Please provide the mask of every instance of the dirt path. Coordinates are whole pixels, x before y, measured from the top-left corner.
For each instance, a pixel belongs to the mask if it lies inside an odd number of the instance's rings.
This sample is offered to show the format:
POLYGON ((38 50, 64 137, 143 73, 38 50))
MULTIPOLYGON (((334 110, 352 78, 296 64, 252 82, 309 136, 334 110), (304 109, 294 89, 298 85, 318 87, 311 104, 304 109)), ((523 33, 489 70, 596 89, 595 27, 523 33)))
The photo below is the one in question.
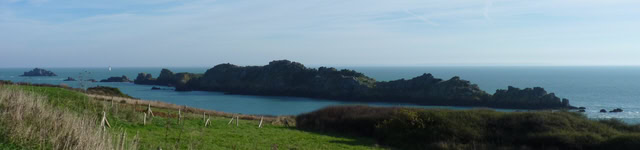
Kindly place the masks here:
MULTIPOLYGON (((205 113, 209 116, 217 116, 226 117, 230 118, 234 116, 238 116, 242 119, 255 120, 260 120, 261 116, 251 115, 244 115, 217 111, 209 110, 202 109, 168 103, 158 101, 148 100, 144 100, 136 99, 121 97, 108 96, 91 94, 85 94, 88 96, 96 100, 107 101, 112 101, 118 103, 124 103, 132 105, 148 106, 149 104, 153 108, 159 108, 176 110, 176 111, 180 109, 183 112, 197 114, 201 114, 205 113)), ((270 122, 274 120, 279 117, 269 116, 264 116, 264 121, 270 122)))

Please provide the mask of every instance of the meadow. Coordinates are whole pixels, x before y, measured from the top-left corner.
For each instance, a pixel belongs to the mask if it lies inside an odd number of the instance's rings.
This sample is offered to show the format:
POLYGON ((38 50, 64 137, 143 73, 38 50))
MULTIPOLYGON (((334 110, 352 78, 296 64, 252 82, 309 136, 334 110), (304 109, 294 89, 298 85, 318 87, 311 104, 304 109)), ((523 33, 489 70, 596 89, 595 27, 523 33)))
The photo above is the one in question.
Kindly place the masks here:
POLYGON ((263 127, 258 127, 260 120, 250 120, 242 118, 236 123, 235 119, 230 125, 230 117, 209 115, 210 125, 205 127, 205 121, 202 114, 190 113, 181 111, 179 116, 178 110, 152 107, 154 117, 148 116, 145 124, 144 117, 148 105, 132 105, 118 101, 98 100, 75 90, 56 87, 33 86, 23 85, 0 85, 2 96, 0 108, 5 112, 4 116, 23 117, 19 119, 10 119, 4 118, 0 123, 0 129, 4 133, 0 140, 0 146, 11 149, 85 149, 89 147, 93 149, 234 149, 386 149, 376 145, 374 139, 327 133, 320 133, 298 130, 293 124, 286 126, 271 119, 263 122, 263 127), (107 118, 111 126, 103 133, 99 125, 103 110, 107 114, 107 118), (21 111, 29 115, 7 112, 10 101, 18 102, 11 104, 11 107, 21 107, 11 111, 21 111), (80 120, 83 126, 70 126, 79 122, 62 123, 58 120, 80 120), (35 109, 22 106, 23 105, 44 106, 42 111, 31 112, 35 109), (69 127, 61 129, 53 134, 44 134, 61 125, 69 127), (72 139, 62 139, 56 141, 55 137, 66 137, 72 139), (81 135, 73 135, 80 131, 88 133, 81 135), (95 143, 92 145, 83 145, 83 143, 95 143), (84 139, 92 141, 79 141, 84 139))
POLYGON ((95 88, 89 91, 55 86, 6 84, 0 84, 0 146, 4 149, 102 149, 106 150, 165 149, 454 149, 573 149, 577 150, 620 149, 634 149, 640 146, 640 125, 628 125, 617 119, 593 120, 580 113, 561 110, 551 110, 524 112, 499 112, 488 109, 458 110, 405 108, 401 107, 334 106, 295 116, 255 116, 205 110, 154 101, 148 101, 129 98, 114 88, 95 88), (101 120, 105 114, 110 127, 101 127, 101 120), (153 116, 148 111, 149 107, 153 112, 153 116))

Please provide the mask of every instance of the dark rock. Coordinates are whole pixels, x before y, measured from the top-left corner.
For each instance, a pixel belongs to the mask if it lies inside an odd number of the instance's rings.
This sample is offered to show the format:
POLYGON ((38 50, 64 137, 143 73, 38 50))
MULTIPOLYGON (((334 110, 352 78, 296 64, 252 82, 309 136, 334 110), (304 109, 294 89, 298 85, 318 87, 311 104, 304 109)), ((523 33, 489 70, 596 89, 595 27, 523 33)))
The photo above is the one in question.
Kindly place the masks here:
POLYGON ((175 74, 171 71, 167 69, 162 69, 160 74, 157 79, 156 83, 159 84, 163 85, 172 86, 172 81, 174 77, 175 74))
POLYGON ((619 113, 617 112, 622 112, 624 111, 620 108, 617 108, 608 112, 619 113))
POLYGON ((68 78, 63 81, 76 81, 76 79, 69 77, 68 78))
POLYGON ((554 93, 547 93, 543 88, 539 87, 521 89, 509 86, 507 90, 497 90, 493 96, 493 100, 496 105, 506 105, 506 106, 522 104, 528 104, 532 106, 538 107, 551 108, 566 108, 570 107, 568 99, 561 99, 557 97, 554 93))
POLYGON ((578 112, 587 112, 583 109, 579 109, 581 110, 578 110, 578 112))
POLYGON ((155 84, 156 80, 156 79, 153 78, 151 74, 143 73, 139 73, 135 80, 134 81, 135 84, 150 85, 151 85, 155 84))
POLYGON ((493 95, 487 93, 474 84, 456 77, 446 80, 434 78, 431 74, 426 74, 407 80, 403 79, 391 81, 378 82, 374 79, 352 70, 323 67, 316 69, 306 67, 299 63, 286 60, 277 60, 263 66, 238 66, 231 64, 219 64, 208 70, 203 74, 181 73, 174 73, 167 69, 162 69, 160 76, 156 79, 145 73, 138 74, 135 84, 144 84, 168 86, 173 86, 178 91, 198 90, 205 91, 218 91, 233 94, 265 95, 272 96, 292 96, 333 99, 344 101, 367 101, 407 103, 426 105, 481 106, 486 107, 535 109, 576 108, 570 105, 569 100, 559 98, 552 93, 548 93, 541 87, 521 89, 510 87, 506 90, 499 90, 493 95))
POLYGON ((600 112, 601 113, 605 113, 608 112, 604 109, 601 109, 600 112))
POLYGON ((160 75, 157 79, 152 77, 151 74, 143 73, 139 73, 135 81, 134 82, 135 84, 152 85, 171 86, 180 87, 184 87, 184 85, 188 83, 187 82, 193 78, 196 78, 201 76, 201 74, 185 73, 177 73, 175 74, 171 71, 167 69, 162 69, 160 75))
POLYGON ((578 109, 587 109, 584 107, 578 107, 578 109))
POLYGON ((38 68, 36 68, 28 72, 24 72, 24 74, 20 76, 57 76, 56 74, 50 71, 44 69, 38 68))
POLYGON ((122 77, 111 77, 107 79, 102 80, 99 82, 132 82, 129 78, 123 75, 122 77))
POLYGON ((156 88, 155 86, 150 89, 154 90, 161 90, 161 88, 157 87, 156 88))

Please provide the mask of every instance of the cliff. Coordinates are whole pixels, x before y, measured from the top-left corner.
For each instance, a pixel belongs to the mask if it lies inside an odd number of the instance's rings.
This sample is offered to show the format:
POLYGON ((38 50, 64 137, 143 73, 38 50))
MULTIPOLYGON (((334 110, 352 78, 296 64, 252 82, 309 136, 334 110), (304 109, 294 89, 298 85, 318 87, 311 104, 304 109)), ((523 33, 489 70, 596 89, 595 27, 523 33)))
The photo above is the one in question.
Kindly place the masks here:
POLYGON ((322 67, 315 69, 306 67, 299 63, 286 60, 277 60, 263 66, 239 66, 227 63, 214 66, 203 74, 180 73, 176 74, 167 69, 162 70, 160 76, 156 79, 145 73, 140 73, 134 83, 154 85, 175 86, 178 91, 198 90, 203 91, 218 91, 233 94, 265 95, 278 96, 293 96, 331 99, 345 101, 361 101, 376 102, 409 103, 427 105, 474 106, 486 107, 536 109, 561 108, 573 108, 566 99, 561 99, 539 87, 533 88, 521 89, 510 87, 506 90, 499 90, 493 95, 489 94, 470 82, 456 77, 446 80, 438 79, 429 74, 425 74, 408 80, 404 79, 380 82, 361 73, 351 70, 322 67))
POLYGON ((560 107, 567 108, 571 107, 568 99, 561 99, 557 97, 554 93, 547 93, 543 88, 539 87, 521 89, 509 86, 507 90, 497 90, 493 97, 492 106, 497 107, 506 107, 516 105, 528 105, 540 107, 560 107))
POLYGON ((38 68, 36 68, 30 71, 26 72, 24 72, 22 76, 57 76, 56 74, 50 71, 44 69, 38 68))
POLYGON ((435 78, 430 74, 423 74, 423 75, 407 80, 403 79, 386 82, 378 82, 376 88, 373 89, 375 96, 381 99, 401 99, 405 101, 420 104, 443 105, 477 105, 488 102, 492 96, 481 90, 476 84, 472 84, 468 81, 462 80, 458 77, 454 77, 446 81, 441 79, 435 78))

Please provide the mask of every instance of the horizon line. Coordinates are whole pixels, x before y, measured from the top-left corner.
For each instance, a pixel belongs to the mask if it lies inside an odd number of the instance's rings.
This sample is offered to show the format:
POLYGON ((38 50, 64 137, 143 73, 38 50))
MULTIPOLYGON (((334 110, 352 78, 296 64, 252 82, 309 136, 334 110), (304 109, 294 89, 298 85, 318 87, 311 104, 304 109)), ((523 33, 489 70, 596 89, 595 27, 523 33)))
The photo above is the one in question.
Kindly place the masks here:
MULTIPOLYGON (((381 65, 322 65, 318 65, 314 64, 306 65, 302 64, 308 68, 331 67, 337 68, 352 67, 640 67, 640 65, 525 65, 521 64, 513 65, 508 64, 488 65, 482 64, 478 65, 468 64, 443 65, 381 65)), ((4 69, 11 68, 110 68, 108 67, 115 68, 211 68, 217 65, 213 65, 211 66, 49 66, 37 67, 15 66, 0 66, 0 68, 4 69)), ((240 66, 263 66, 268 64, 262 65, 237 65, 240 66)))

